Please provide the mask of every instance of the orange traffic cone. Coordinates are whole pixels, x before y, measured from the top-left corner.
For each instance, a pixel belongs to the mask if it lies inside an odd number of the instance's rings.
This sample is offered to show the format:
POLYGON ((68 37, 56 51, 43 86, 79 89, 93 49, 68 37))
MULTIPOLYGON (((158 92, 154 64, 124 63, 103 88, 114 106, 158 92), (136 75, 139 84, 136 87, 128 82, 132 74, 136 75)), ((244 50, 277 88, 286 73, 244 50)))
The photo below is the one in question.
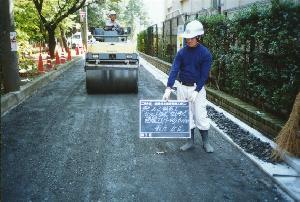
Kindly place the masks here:
POLYGON ((49 71, 52 67, 52 60, 51 59, 50 52, 48 52, 47 59, 47 68, 49 71))
POLYGON ((79 55, 79 49, 77 44, 75 50, 76 51, 76 55, 79 55))
POLYGON ((68 47, 68 53, 67 60, 70 61, 72 60, 71 53, 71 51, 68 47))
POLYGON ((66 60, 64 53, 64 49, 62 49, 61 56, 61 58, 60 63, 63 64, 67 61, 66 60))
POLYGON ((55 64, 60 64, 60 60, 59 55, 57 50, 56 53, 56 59, 55 64))
POLYGON ((38 71, 40 72, 44 72, 43 65, 43 61, 41 53, 40 52, 38 63, 38 71))

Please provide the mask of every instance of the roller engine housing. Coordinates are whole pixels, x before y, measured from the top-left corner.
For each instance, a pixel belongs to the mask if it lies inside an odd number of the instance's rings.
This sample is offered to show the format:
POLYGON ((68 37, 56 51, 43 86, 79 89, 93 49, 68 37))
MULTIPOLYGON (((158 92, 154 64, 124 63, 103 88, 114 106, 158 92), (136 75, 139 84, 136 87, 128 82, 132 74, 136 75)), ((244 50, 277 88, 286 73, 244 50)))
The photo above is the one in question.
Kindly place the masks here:
POLYGON ((86 79, 86 87, 87 93, 138 93, 138 79, 139 57, 135 49, 135 45, 128 40, 128 36, 126 34, 120 34, 116 31, 104 31, 103 29, 97 28, 93 35, 96 40, 88 46, 85 63, 86 79))

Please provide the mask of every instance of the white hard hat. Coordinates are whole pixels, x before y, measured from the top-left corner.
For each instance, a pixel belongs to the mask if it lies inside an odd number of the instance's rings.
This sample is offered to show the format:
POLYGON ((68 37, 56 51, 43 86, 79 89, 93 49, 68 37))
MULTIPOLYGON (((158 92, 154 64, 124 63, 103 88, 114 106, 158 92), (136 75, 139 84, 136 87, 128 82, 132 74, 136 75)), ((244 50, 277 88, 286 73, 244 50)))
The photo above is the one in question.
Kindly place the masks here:
POLYGON ((184 33, 182 35, 183 38, 193 38, 197 36, 205 34, 204 33, 204 31, 202 23, 198 22, 200 21, 194 20, 190 22, 186 25, 186 27, 184 33))
POLYGON ((116 15, 116 12, 113 10, 112 9, 109 13, 109 15, 116 15))

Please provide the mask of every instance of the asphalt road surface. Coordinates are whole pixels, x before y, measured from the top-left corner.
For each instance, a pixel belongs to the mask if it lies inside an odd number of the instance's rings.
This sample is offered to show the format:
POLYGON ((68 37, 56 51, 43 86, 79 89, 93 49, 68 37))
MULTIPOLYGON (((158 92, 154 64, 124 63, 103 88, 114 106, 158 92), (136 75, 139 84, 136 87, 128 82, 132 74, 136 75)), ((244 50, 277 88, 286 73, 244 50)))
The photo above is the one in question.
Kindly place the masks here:
POLYGON ((185 142, 180 141, 139 139, 138 135, 139 121, 139 109, 138 104, 140 99, 161 99, 165 87, 141 66, 139 76, 139 94, 124 94, 88 95, 85 90, 85 74, 82 62, 74 66, 31 97, 1 118, 1 133, 2 137, 1 158, 1 175, 2 201, 286 201, 285 194, 274 184, 272 180, 260 170, 249 160, 215 131, 210 131, 211 140, 216 152, 208 154, 203 151, 198 131, 196 135, 196 147, 192 151, 180 152, 178 147, 185 142))

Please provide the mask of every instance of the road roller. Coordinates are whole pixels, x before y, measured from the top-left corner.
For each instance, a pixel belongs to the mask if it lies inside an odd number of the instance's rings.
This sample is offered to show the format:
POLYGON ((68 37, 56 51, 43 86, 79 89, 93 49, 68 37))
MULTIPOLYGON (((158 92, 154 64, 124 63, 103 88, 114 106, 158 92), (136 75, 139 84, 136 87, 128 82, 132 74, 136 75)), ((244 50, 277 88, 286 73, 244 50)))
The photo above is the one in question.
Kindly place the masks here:
POLYGON ((87 50, 85 61, 86 83, 86 89, 87 93, 138 93, 138 79, 139 57, 134 43, 129 40, 130 28, 119 30, 106 30, 102 28, 95 28, 92 33, 94 39, 89 43, 87 50))

